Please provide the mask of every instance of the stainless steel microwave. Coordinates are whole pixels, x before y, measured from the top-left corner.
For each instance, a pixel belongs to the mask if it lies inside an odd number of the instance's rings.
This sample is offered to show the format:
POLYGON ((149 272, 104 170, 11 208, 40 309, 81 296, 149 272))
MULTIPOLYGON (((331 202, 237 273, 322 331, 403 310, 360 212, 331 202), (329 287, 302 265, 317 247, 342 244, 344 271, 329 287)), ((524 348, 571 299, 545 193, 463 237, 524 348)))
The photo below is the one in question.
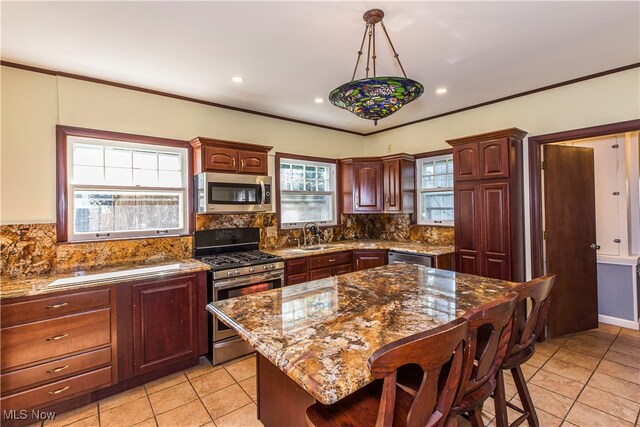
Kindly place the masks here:
POLYGON ((195 191, 197 199, 197 212, 202 213, 229 213, 270 211, 272 206, 271 199, 272 178, 267 176, 244 175, 220 173, 201 173, 195 176, 195 191))

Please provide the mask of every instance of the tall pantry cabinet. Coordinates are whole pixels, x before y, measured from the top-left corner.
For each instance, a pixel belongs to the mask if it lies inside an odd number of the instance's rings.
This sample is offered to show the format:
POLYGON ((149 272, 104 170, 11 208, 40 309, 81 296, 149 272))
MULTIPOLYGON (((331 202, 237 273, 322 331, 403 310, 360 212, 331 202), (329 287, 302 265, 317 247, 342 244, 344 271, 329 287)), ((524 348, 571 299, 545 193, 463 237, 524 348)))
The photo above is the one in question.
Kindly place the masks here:
POLYGON ((525 277, 523 197, 522 158, 522 141, 527 132, 515 128, 481 134, 446 141, 453 146, 454 180, 456 270, 460 272, 513 281, 524 281, 525 277))

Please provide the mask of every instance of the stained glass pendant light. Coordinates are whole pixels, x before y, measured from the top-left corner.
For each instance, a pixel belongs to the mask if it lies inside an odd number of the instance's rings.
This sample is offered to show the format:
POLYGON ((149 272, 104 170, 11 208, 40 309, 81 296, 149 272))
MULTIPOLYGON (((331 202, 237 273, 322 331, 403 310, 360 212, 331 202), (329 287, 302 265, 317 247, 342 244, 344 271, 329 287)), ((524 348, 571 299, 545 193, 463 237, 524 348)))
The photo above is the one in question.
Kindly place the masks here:
POLYGON ((394 113, 402 107, 421 96, 424 90, 423 85, 414 80, 407 78, 406 74, 382 20, 384 13, 381 9, 372 9, 364 13, 363 18, 366 23, 365 29, 351 81, 342 85, 330 92, 329 99, 332 104, 340 108, 345 109, 359 117, 371 120, 377 125, 377 121, 394 113), (379 23, 387 39, 404 77, 376 76, 376 55, 375 32, 377 23, 379 23), (356 74, 367 36, 368 42, 365 75, 364 79, 355 80, 356 74), (369 77, 370 63, 373 69, 372 77, 369 77))

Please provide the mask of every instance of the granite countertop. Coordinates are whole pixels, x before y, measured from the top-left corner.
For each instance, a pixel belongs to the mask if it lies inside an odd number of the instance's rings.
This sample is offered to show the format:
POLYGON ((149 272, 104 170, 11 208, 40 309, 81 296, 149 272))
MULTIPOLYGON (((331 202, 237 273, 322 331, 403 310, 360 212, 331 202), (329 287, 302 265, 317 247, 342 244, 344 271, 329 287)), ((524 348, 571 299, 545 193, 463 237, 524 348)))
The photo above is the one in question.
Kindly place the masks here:
POLYGON ((378 249, 394 250, 404 252, 430 255, 435 256, 444 255, 455 252, 455 246, 431 245, 426 243, 410 241, 397 241, 365 239, 340 241, 320 245, 326 248, 318 250, 304 250, 293 247, 262 251, 288 259, 346 251, 355 250, 378 249))
POLYGON ((407 264, 393 264, 283 288, 211 303, 206 308, 218 316, 263 355, 319 401, 325 404, 331 404, 352 393, 373 380, 367 365, 368 358, 377 348, 404 337, 450 322, 470 309, 507 293, 516 283, 407 264))
POLYGON ((117 267, 79 271, 74 273, 54 274, 20 278, 1 278, 0 283, 0 299, 39 295, 89 287, 122 283, 143 279, 158 278, 174 275, 208 270, 210 266, 194 259, 180 259, 182 260, 166 261, 147 264, 127 264, 117 267), (72 283, 63 283, 71 278, 72 283), (53 283, 57 281, 62 283, 53 283))

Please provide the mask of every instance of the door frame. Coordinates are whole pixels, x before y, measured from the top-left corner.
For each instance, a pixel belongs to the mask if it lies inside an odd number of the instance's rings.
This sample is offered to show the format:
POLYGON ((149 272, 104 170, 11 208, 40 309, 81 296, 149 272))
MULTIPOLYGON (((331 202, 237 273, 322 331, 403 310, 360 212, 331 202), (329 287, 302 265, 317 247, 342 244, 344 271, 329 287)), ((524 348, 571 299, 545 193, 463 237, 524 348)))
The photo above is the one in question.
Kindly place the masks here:
POLYGON ((528 140, 529 160, 530 213, 531 263, 532 277, 538 277, 544 274, 543 234, 542 185, 541 151, 544 144, 616 134, 640 130, 640 118, 627 121, 565 131, 530 137, 528 140))

